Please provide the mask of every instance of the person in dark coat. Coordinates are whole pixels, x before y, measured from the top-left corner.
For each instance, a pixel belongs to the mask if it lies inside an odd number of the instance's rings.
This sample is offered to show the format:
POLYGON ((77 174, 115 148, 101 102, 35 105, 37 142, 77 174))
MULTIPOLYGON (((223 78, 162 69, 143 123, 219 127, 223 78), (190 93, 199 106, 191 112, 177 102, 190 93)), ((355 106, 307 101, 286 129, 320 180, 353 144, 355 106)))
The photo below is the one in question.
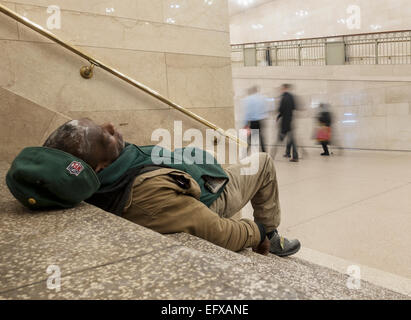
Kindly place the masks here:
POLYGON ((291 85, 287 84, 283 84, 281 88, 283 94, 282 94, 277 121, 281 119, 280 129, 279 136, 280 141, 283 141, 287 136, 287 143, 286 152, 284 156, 285 157, 291 158, 291 148, 292 150, 292 158, 290 161, 294 162, 298 162, 299 156, 298 154, 293 132, 293 113, 297 108, 294 97, 289 91, 291 89, 291 85))
POLYGON ((322 146, 324 151, 321 155, 322 156, 329 156, 330 154, 328 148, 328 144, 330 143, 331 137, 331 133, 332 117, 328 107, 326 104, 320 104, 319 111, 317 118, 318 124, 319 122, 320 127, 317 134, 317 139, 322 146))

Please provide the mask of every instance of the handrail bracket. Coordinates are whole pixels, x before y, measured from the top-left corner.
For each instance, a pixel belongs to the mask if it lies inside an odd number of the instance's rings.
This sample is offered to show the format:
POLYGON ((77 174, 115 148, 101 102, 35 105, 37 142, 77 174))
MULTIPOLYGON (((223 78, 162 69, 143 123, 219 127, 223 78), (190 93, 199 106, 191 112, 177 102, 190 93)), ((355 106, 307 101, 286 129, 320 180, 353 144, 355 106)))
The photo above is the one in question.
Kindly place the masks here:
POLYGON ((93 77, 94 73, 94 67, 95 65, 92 61, 90 65, 91 66, 85 66, 81 67, 80 71, 80 75, 85 79, 91 79, 93 77))

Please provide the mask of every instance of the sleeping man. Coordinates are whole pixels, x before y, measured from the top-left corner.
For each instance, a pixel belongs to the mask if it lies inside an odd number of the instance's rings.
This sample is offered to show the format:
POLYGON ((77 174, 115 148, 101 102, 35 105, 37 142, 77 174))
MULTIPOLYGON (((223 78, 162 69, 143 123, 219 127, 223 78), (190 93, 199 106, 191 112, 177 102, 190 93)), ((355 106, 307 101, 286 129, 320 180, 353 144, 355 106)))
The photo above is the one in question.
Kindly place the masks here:
MULTIPOLYGON (((203 162, 198 164, 186 160, 184 155, 176 150, 172 152, 155 146, 138 146, 124 142, 122 135, 110 124, 98 125, 88 118, 67 122, 52 133, 42 147, 34 152, 50 152, 61 152, 83 161, 93 174, 98 177, 98 190, 85 200, 102 209, 163 234, 184 232, 198 237, 230 250, 237 251, 247 248, 264 255, 271 253, 280 256, 288 256, 296 253, 300 248, 300 242, 296 240, 289 240, 280 236, 277 231, 280 221, 280 212, 278 186, 273 160, 265 152, 252 155, 259 164, 257 173, 249 175, 242 174, 243 164, 234 165, 224 169, 214 160, 211 164, 203 162), (250 200, 254 210, 254 221, 232 219, 250 200), (171 160, 159 164, 158 158, 171 160)), ((66 175, 76 177, 81 175, 84 166, 74 160, 67 169, 66 175)), ((192 149, 205 158, 210 157, 209 153, 199 149, 192 149)))

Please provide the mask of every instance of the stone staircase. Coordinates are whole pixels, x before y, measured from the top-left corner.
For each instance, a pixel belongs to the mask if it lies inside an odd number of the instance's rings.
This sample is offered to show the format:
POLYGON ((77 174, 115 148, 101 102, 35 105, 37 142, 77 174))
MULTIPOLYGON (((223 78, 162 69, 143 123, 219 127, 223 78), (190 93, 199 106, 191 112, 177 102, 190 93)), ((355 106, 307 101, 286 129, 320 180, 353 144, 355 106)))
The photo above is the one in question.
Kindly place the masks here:
POLYGON ((3 181, 10 164, 0 161, 0 252, 0 299, 210 299, 259 299, 411 299, 405 296, 363 281, 360 290, 349 290, 346 286, 347 276, 323 267, 295 258, 282 259, 271 255, 266 257, 255 254, 248 250, 238 253, 231 252, 189 235, 179 234, 164 236, 86 204, 70 210, 39 212, 34 213, 22 207, 11 195, 3 181), (60 284, 54 280, 60 271, 60 284))
POLYGON ((203 240, 186 234, 178 234, 167 236, 179 241, 187 247, 209 254, 214 257, 229 261, 243 270, 247 274, 258 274, 268 281, 274 281, 279 284, 303 294, 307 299, 370 299, 405 299, 410 298, 364 281, 361 282, 361 289, 357 290, 350 290, 347 286, 347 275, 332 270, 294 257, 284 258, 280 258, 274 255, 264 256, 259 255, 250 250, 246 250, 236 253, 221 248, 203 240))

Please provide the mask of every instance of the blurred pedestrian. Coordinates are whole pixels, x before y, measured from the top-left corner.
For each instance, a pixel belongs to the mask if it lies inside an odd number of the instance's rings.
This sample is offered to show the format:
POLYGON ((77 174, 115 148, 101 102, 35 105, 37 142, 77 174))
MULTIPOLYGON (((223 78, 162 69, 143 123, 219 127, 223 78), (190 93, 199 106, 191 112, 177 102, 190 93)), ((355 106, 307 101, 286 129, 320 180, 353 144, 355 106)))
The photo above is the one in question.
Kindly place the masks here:
POLYGON ((294 97, 290 92, 292 86, 288 84, 283 84, 281 88, 282 93, 278 116, 277 121, 281 119, 280 129, 279 136, 279 140, 282 141, 287 137, 287 141, 286 152, 284 157, 291 158, 291 162, 299 162, 299 157, 293 131, 293 113, 297 108, 294 97), (292 159, 291 156, 291 149, 292 151, 292 159))
POLYGON ((318 124, 319 126, 317 130, 317 137, 316 135, 317 140, 322 146, 324 152, 320 155, 323 156, 330 156, 328 145, 330 144, 331 140, 331 136, 332 132, 331 128, 332 124, 332 116, 328 106, 329 105, 321 103, 319 107, 319 112, 317 118, 318 124))
MULTIPOLYGON (((260 90, 258 86, 252 86, 248 91, 248 96, 243 100, 243 104, 245 109, 244 124, 244 128, 248 130, 258 130, 259 140, 262 152, 266 152, 265 144, 263 135, 261 131, 263 127, 263 122, 267 117, 267 101, 266 97, 259 93, 260 90)), ((249 138, 249 148, 251 143, 251 135, 249 138)))

